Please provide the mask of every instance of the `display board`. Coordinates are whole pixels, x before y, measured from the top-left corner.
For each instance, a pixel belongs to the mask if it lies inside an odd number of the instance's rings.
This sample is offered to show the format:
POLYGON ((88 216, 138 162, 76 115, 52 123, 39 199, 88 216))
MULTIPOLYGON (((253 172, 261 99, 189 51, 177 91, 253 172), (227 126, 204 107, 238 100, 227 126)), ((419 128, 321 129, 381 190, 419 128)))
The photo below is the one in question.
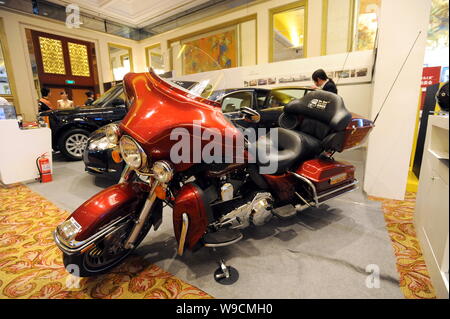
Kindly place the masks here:
MULTIPOLYGON (((253 87, 270 88, 292 86, 311 86, 313 83, 311 76, 314 71, 321 68, 329 72, 337 84, 339 93, 344 99, 346 105, 349 110, 363 116, 369 116, 371 105, 372 83, 372 73, 374 57, 373 51, 360 51, 348 53, 284 61, 215 71, 209 71, 212 73, 220 73, 224 78, 220 83, 220 87, 215 87, 216 90, 232 88, 253 87)), ((172 75, 174 79, 189 81, 200 81, 205 78, 209 78, 203 73, 192 74, 183 76, 173 71, 172 75)), ((211 77, 216 77, 219 75, 215 74, 211 77)))

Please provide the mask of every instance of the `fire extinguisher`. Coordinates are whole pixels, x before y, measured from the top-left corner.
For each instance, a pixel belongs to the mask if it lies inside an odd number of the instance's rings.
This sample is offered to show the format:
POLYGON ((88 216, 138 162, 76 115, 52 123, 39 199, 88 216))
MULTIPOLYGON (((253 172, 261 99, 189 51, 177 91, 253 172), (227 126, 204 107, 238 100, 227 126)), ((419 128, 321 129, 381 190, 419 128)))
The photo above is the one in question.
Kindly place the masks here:
POLYGON ((50 161, 47 157, 47 153, 45 153, 41 155, 36 159, 36 163, 39 173, 39 179, 41 183, 44 183, 52 181, 52 177, 51 170, 50 161))

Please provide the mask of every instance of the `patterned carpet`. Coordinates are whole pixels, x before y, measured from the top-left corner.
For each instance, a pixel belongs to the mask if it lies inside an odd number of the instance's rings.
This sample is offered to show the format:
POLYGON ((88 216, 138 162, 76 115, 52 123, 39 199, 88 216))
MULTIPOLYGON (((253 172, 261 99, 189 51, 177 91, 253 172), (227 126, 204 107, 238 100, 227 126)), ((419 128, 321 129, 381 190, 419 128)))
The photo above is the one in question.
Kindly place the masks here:
POLYGON ((23 185, 19 185, 8 189, 0 187, 0 299, 11 298, 158 298, 204 299, 212 297, 194 286, 190 285, 158 267, 147 263, 138 256, 131 256, 121 265, 108 274, 92 278, 79 279, 68 274, 64 268, 60 252, 53 242, 51 233, 57 224, 64 220, 68 213, 58 208, 50 202, 23 185))
POLYGON ((369 199, 382 202, 382 207, 384 214, 388 232, 392 242, 397 261, 397 269, 400 275, 400 288, 407 299, 427 299, 436 297, 416 235, 413 219, 416 199, 416 193, 407 192, 404 201, 383 199, 384 198, 369 197, 369 199))
MULTIPOLYGON (((57 224, 64 220, 68 213, 60 209, 44 198, 22 185, 9 188, 0 188, 0 299, 9 298, 180 298, 212 298, 211 296, 156 266, 146 262, 137 255, 131 256, 121 265, 108 274, 92 278, 79 279, 68 274, 63 266, 60 252, 54 244, 51 234, 57 224)), ((400 287, 406 298, 436 298, 414 229, 413 218, 415 203, 415 193, 407 193, 404 201, 390 200, 380 198, 370 197, 371 200, 381 201, 388 231, 391 238, 397 260, 397 269, 400 274, 400 287)))

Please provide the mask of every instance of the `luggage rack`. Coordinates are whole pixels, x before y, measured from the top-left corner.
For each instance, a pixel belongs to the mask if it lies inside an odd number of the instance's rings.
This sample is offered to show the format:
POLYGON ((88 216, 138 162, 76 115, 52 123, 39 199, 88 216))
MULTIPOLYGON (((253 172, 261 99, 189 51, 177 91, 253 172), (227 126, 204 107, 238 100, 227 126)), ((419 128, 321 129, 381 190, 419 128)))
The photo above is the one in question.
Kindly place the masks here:
POLYGON ((305 202, 305 205, 298 205, 297 209, 301 210, 310 207, 318 207, 323 204, 329 200, 338 197, 336 196, 341 196, 357 189, 356 185, 358 184, 358 181, 355 179, 350 183, 344 185, 338 188, 330 190, 330 191, 322 193, 318 196, 315 185, 311 181, 295 172, 288 172, 297 178, 307 183, 312 190, 313 194, 314 201, 309 203, 304 200, 298 193, 297 195, 301 200, 305 202), (328 197, 333 194, 341 192, 335 196, 328 197))

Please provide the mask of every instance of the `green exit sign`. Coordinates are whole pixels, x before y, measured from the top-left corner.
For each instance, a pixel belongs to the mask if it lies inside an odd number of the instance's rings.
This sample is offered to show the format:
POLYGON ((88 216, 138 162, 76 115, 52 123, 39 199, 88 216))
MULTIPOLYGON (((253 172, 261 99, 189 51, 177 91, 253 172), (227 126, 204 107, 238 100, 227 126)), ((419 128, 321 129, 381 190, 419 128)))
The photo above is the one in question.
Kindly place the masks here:
POLYGON ((65 83, 68 84, 75 84, 75 81, 73 80, 65 80, 65 83))

